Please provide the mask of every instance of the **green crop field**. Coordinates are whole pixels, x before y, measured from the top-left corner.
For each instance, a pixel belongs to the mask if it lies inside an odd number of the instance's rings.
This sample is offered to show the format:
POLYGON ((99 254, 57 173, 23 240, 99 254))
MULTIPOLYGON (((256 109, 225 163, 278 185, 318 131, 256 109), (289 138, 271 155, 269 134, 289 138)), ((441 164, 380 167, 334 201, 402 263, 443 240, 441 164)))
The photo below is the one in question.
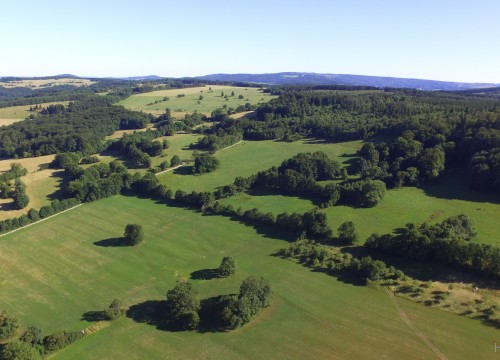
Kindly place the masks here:
POLYGON ((191 174, 191 167, 187 166, 159 176, 161 183, 174 190, 181 189, 187 191, 214 191, 218 187, 232 183, 235 177, 240 176, 246 177, 273 166, 279 166, 282 161, 300 152, 307 152, 322 151, 332 158, 341 162, 347 162, 361 146, 361 141, 356 141, 341 143, 328 143, 305 140, 291 143, 276 141, 244 141, 230 148, 219 151, 215 155, 221 162, 220 168, 214 172, 196 176, 191 174))
MULTIPOLYGON (((37 324, 47 333, 55 330, 92 328, 93 333, 56 354, 53 359, 141 359, 148 358, 239 359, 250 358, 269 359, 340 358, 351 359, 370 358, 429 359, 437 356, 402 319, 390 297, 385 291, 356 286, 307 269, 296 263, 271 256, 274 251, 287 243, 279 235, 264 228, 255 229, 220 216, 204 216, 200 213, 132 197, 116 196, 82 206, 43 222, 0 238, 0 302, 5 309, 19 316, 22 325, 37 324), (162 300, 178 278, 190 276, 192 271, 216 268, 222 256, 235 256, 238 264, 237 275, 228 279, 192 280, 201 298, 237 292, 240 281, 248 275, 261 275, 269 280, 274 290, 273 304, 245 328, 229 332, 171 332, 159 330, 137 318, 124 317, 112 324, 85 321, 85 312, 102 310, 116 296, 129 306, 136 305, 145 312, 149 301, 162 300), (122 236, 125 224, 132 222, 143 224, 146 236, 143 244, 134 248, 112 246, 116 238, 122 236)), ((400 304, 414 325, 449 359, 491 359, 498 331, 479 322, 400 299, 400 304)))
POLYGON ((177 118, 183 118, 186 113, 192 113, 196 112, 210 115, 212 111, 225 105, 229 108, 236 108, 247 103, 254 105, 267 102, 276 97, 263 92, 257 88, 250 87, 246 88, 242 87, 214 85, 208 86, 190 88, 163 90, 133 95, 117 103, 130 110, 141 111, 158 115, 164 113, 166 108, 170 108, 173 116, 177 118), (229 95, 227 100, 220 94, 229 95), (163 101, 164 97, 168 97, 168 101, 163 101), (230 96, 233 91, 235 96, 230 96), (239 99, 240 94, 243 98, 239 99), (180 97, 177 95, 185 95, 180 97), (200 96, 203 97, 200 101, 200 96))

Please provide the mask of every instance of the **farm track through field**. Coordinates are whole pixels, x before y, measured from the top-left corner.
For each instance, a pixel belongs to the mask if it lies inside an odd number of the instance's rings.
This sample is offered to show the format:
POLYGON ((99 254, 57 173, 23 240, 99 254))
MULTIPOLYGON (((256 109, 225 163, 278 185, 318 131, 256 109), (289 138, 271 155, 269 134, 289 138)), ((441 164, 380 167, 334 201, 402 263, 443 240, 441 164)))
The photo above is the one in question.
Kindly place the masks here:
POLYGON ((84 204, 79 204, 72 207, 55 214, 39 220, 37 221, 21 227, 6 233, 2 234, 0 234, 0 237, 2 237, 10 234, 15 232, 26 228, 44 221, 49 219, 66 212, 74 209, 84 204))
MULTIPOLYGON (((165 170, 157 173, 155 175, 157 176, 165 173, 168 172, 172 171, 183 166, 187 165, 187 163, 183 163, 181 164, 176 166, 165 170)), ((221 149, 217 151, 221 151, 232 147, 241 143, 242 143, 243 140, 240 140, 240 141, 236 143, 222 149, 221 149)))
POLYGON ((434 345, 431 342, 415 325, 409 318, 405 311, 402 308, 398 302, 393 292, 388 288, 386 288, 387 291, 399 314, 402 319, 418 337, 422 339, 422 340, 430 349, 434 351, 438 358, 442 360, 448 360, 448 358, 434 345))

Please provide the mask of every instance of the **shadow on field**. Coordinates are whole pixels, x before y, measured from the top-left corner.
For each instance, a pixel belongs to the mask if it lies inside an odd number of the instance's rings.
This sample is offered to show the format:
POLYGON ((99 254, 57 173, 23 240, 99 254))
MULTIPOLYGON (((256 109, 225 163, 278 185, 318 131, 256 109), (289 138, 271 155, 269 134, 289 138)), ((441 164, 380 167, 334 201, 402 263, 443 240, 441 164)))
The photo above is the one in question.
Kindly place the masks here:
POLYGON ((230 295, 221 295, 208 298, 201 300, 199 313, 200 319, 200 324, 198 328, 198 332, 203 333, 211 332, 211 333, 228 331, 227 327, 224 326, 220 319, 220 315, 227 303, 227 299, 231 296, 237 296, 232 294, 230 295))
POLYGON ((174 170, 173 171, 174 174, 179 175, 193 175, 193 166, 191 165, 185 165, 187 166, 182 166, 177 168, 174 170))
POLYGON ((162 300, 150 300, 131 306, 126 312, 126 316, 134 321, 138 323, 142 323, 151 325, 155 327, 160 330, 171 330, 166 327, 164 319, 165 315, 165 306, 166 301, 162 300))
POLYGON ((96 322, 100 321, 109 320, 107 316, 106 315, 105 311, 88 311, 83 314, 81 320, 89 322, 96 322))
MULTIPOLYGON (((185 331, 176 324, 167 322, 166 300, 149 300, 132 306, 126 312, 126 316, 136 322, 154 326, 158 330, 174 332, 185 331)), ((227 299, 233 295, 220 295, 201 300, 200 305, 200 309, 198 313, 200 318, 200 323, 196 331, 202 333, 213 332, 220 332, 227 331, 220 319, 220 314, 227 303, 227 299)))
POLYGON ((110 238, 101 240, 94 242, 94 245, 102 247, 122 247, 129 246, 125 238, 121 237, 116 237, 118 238, 110 238))
POLYGON ((189 277, 193 280, 212 280, 212 279, 221 277, 221 275, 219 269, 201 269, 203 270, 199 270, 192 272, 189 277))
POLYGON ((278 250, 278 252, 272 253, 271 256, 278 257, 284 260, 294 261, 295 262, 310 270, 311 272, 322 273, 334 277, 340 281, 347 284, 358 286, 365 286, 366 282, 358 276, 353 275, 348 273, 342 274, 335 274, 324 268, 311 266, 306 258, 299 258, 301 259, 293 258, 289 258, 280 254, 278 250))
POLYGON ((423 189, 427 195, 438 198, 461 200, 475 202, 484 202, 500 204, 500 195, 487 192, 480 192, 468 186, 467 179, 466 169, 453 169, 448 171, 447 171, 434 183, 424 187, 423 189))
POLYGON ((68 180, 64 175, 65 170, 60 170, 62 171, 57 171, 52 174, 51 177, 56 179, 57 181, 57 190, 47 196, 50 201, 52 201, 58 199, 60 200, 64 198, 65 193, 63 189, 65 188, 68 182, 68 180))
POLYGON ((311 202, 313 205, 318 206, 322 203, 322 199, 319 197, 314 197, 305 195, 301 196, 300 194, 288 194, 284 192, 277 189, 271 188, 262 188, 260 189, 252 189, 248 191, 248 195, 259 197, 268 196, 283 196, 283 197, 299 199, 311 202))
POLYGON ((438 281, 446 283, 460 283, 460 282, 472 284, 480 288, 486 288, 494 290, 500 290, 500 283, 494 279, 483 278, 472 273, 461 270, 455 269, 451 267, 437 263, 423 262, 412 259, 402 256, 396 256, 369 250, 363 246, 355 246, 341 248, 341 252, 350 254, 355 257, 360 258, 369 256, 376 260, 380 260, 393 267, 404 272, 407 275, 417 280, 424 281, 438 281))

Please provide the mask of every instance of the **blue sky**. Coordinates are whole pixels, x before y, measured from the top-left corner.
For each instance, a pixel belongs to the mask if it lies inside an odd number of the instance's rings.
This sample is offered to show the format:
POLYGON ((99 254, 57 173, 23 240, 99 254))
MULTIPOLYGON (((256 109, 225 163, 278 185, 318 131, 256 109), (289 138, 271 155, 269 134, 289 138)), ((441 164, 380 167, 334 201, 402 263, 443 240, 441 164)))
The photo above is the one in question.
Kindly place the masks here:
POLYGON ((154 74, 164 76, 193 76, 214 73, 259 73, 295 71, 406 77, 453 81, 500 83, 500 0, 463 0, 371 0, 253 0, 241 1, 183 0, 171 1, 149 0, 64 0, 26 0, 22 1, 3 1, 0 5, 0 75, 37 76, 70 73, 82 76, 126 76, 154 74))

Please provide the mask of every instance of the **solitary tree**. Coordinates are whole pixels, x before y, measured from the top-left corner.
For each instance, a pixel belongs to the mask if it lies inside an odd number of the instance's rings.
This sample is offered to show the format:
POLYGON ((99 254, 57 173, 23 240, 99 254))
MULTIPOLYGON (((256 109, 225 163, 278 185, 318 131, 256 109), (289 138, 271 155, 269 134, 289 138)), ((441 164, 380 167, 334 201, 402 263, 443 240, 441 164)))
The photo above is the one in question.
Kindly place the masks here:
POLYGON ((227 277, 228 276, 234 275, 234 274, 236 270, 236 266, 234 258, 230 257, 224 257, 221 262, 220 266, 219 267, 219 273, 223 276, 227 277))
POLYGON ((170 162, 170 166, 172 167, 182 164, 182 161, 178 155, 174 155, 171 159, 170 162))
POLYGON ((125 231, 124 236, 126 241, 130 246, 134 246, 137 245, 143 241, 144 234, 143 231, 142 226, 137 224, 128 224, 125 229, 125 231))
POLYGON ((124 310, 119 300, 115 298, 109 306, 105 311, 106 317, 110 320, 115 320, 117 319, 124 314, 124 310))
POLYGON ((355 229, 354 224, 352 221, 346 221, 339 226, 338 231, 338 237, 341 242, 345 244, 351 245, 357 243, 358 239, 358 235, 355 229))

